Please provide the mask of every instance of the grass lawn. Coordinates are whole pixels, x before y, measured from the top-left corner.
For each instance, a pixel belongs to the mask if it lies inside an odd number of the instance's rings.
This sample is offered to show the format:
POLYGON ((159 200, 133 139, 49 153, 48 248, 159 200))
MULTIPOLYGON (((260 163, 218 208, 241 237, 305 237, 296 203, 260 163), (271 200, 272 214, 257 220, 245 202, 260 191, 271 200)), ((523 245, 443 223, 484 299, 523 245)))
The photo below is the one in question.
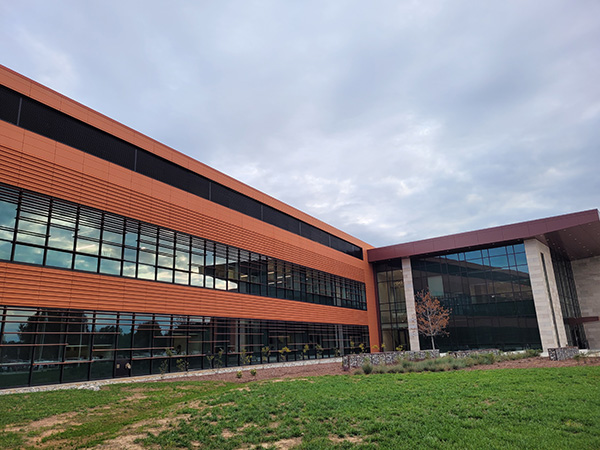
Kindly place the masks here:
POLYGON ((98 445, 102 448, 123 448, 129 445, 152 448, 250 449, 259 448, 343 449, 347 448, 382 449, 420 448, 533 449, 600 449, 600 367, 579 366, 562 368, 332 376, 237 384, 214 382, 181 382, 110 385, 98 391, 73 390, 0 396, 0 448, 88 448, 98 445))

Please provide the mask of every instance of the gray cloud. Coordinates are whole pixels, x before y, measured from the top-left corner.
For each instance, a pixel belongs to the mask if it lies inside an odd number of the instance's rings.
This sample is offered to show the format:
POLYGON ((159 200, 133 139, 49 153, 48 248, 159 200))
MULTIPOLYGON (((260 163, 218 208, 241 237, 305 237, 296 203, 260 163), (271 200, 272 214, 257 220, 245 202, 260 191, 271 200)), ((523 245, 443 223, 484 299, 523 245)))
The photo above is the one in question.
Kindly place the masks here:
POLYGON ((593 1, 537 1, 527 2, 327 2, 282 3, 278 2, 180 2, 167 10, 162 2, 60 2, 26 1, 0 4, 0 48, 2 63, 128 125, 376 246, 598 207, 600 152, 600 24, 600 4, 593 1))

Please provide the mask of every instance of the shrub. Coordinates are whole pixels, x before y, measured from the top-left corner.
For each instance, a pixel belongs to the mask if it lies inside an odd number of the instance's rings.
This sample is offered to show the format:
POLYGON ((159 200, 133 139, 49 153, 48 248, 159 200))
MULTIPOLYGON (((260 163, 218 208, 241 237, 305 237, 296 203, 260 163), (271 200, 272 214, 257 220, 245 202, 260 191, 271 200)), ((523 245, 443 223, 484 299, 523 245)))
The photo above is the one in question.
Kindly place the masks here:
POLYGON ((247 349, 245 348, 243 348, 241 354, 241 364, 243 365, 247 365, 251 363, 252 359, 252 353, 247 351, 247 349))
POLYGON ((476 354, 471 356, 471 357, 474 361, 474 365, 479 365, 486 364, 484 355, 480 354, 476 354))
POLYGON ((315 347, 318 358, 320 356, 321 358, 324 350, 322 346, 318 344, 316 344, 315 347))
POLYGON ((238 370, 236 374, 236 378, 240 379, 241 377, 242 379, 243 374, 244 373, 240 370, 238 370))
POLYGON ((536 357, 540 355, 541 354, 541 350, 537 349, 527 349, 525 352, 525 354, 527 358, 536 357))
POLYGON ((457 370, 462 369, 466 367, 465 361, 463 360, 459 360, 457 359, 451 363, 451 366, 453 370, 457 370))
POLYGON ((422 370, 427 371, 434 371, 436 365, 437 365, 435 361, 431 359, 426 359, 422 364, 422 370))
POLYGON ((282 361, 286 361, 287 359, 287 355, 292 351, 286 346, 279 350, 280 356, 282 361))
POLYGON ((367 362, 364 362, 362 366, 362 370, 365 374, 369 374, 373 371, 373 367, 371 363, 367 362))
POLYGON ((376 374, 384 374, 388 372, 386 366, 382 365, 378 365, 374 367, 372 372, 376 374))
POLYGON ((159 367, 159 371, 162 378, 168 371, 169 369, 169 361, 165 359, 165 360, 162 361, 159 367))
POLYGON ((303 358, 307 357, 309 353, 310 349, 309 345, 307 344, 306 343, 303 347, 302 352, 303 354, 303 358))
POLYGON ((252 376, 256 376, 257 372, 256 369, 255 370, 254 368, 250 370, 251 377, 252 376))
POLYGON ((179 359, 176 361, 176 365, 179 370, 183 372, 187 372, 189 368, 189 361, 185 359, 179 359))
POLYGON ((471 367, 475 365, 476 365, 476 361, 471 357, 469 357, 462 359, 462 360, 465 365, 465 367, 471 367))
POLYGON ((262 359, 266 359, 268 363, 268 361, 271 351, 269 346, 266 346, 261 348, 262 359))
POLYGON ((402 366, 398 365, 395 365, 387 367, 387 373, 404 373, 404 369, 402 366))
POLYGON ((215 358, 215 365, 218 369, 219 368, 223 367, 223 362, 224 350, 221 348, 220 348, 215 358))
POLYGON ((486 353, 488 354, 484 354, 483 357, 484 364, 489 365, 494 364, 492 363, 496 362, 496 356, 492 353, 486 353))

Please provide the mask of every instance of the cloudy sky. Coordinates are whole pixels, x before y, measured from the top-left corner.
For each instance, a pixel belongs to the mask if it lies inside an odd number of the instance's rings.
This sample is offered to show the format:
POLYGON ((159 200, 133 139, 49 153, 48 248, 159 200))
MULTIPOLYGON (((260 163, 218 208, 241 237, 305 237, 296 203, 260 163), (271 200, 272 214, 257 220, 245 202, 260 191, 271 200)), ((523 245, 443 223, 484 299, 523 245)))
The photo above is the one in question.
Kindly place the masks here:
POLYGON ((0 63, 50 87, 133 128, 374 245, 385 245, 600 207, 600 4, 597 0, 473 1, 176 1, 19 1, 0 1, 0 63))

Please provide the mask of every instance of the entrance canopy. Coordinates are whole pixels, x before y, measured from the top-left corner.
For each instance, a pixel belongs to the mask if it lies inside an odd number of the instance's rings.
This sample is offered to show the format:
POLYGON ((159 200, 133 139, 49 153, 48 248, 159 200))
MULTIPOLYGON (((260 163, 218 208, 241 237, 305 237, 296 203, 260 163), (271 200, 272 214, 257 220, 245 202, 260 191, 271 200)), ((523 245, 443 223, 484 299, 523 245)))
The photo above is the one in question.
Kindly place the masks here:
POLYGON ((582 259, 600 255, 600 216, 597 209, 585 211, 479 230, 411 242, 376 248, 368 250, 368 261, 372 263, 380 261, 413 256, 440 253, 447 251, 505 244, 533 238, 537 239, 570 260, 582 259))

